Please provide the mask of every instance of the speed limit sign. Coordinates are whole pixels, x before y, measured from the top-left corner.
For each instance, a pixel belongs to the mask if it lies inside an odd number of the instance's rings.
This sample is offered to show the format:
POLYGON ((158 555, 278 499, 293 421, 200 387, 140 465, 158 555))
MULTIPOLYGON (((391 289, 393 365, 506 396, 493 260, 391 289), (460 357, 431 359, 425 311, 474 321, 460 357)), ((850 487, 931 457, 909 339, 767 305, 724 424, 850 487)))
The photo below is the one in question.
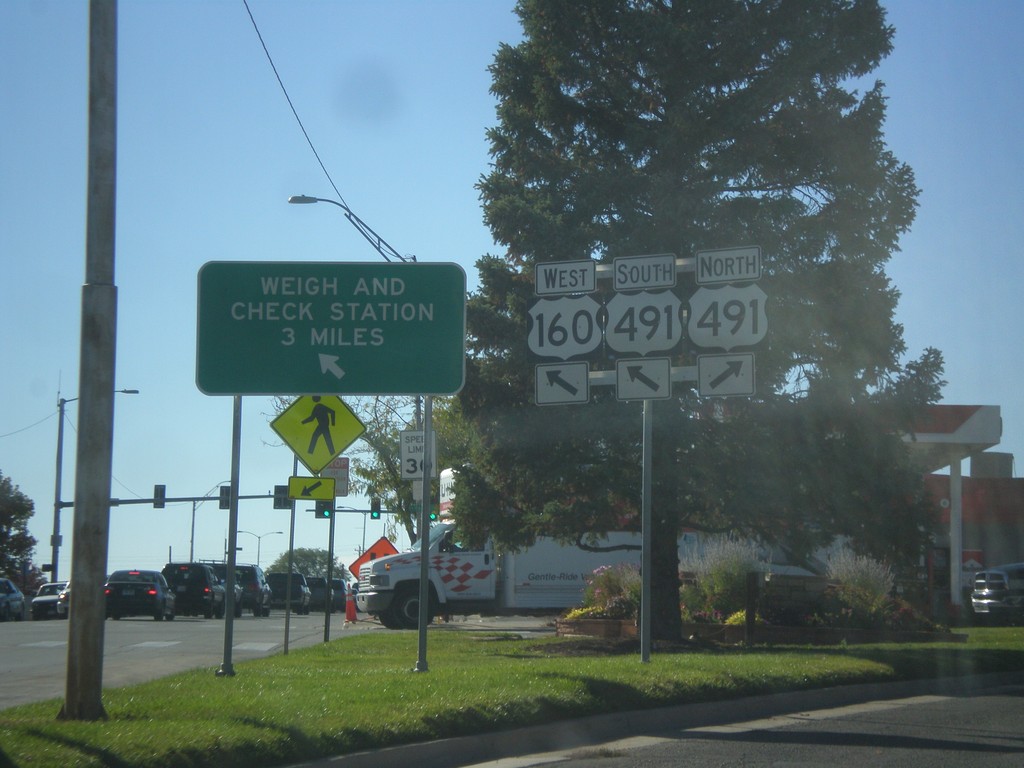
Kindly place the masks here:
MULTIPOLYGON (((401 430, 400 435, 400 449, 401 479, 406 480, 417 480, 423 478, 423 464, 425 449, 425 439, 423 430, 401 430)), ((436 450, 436 432, 431 430, 431 456, 433 460, 433 466, 432 477, 438 477, 438 464, 436 450)))

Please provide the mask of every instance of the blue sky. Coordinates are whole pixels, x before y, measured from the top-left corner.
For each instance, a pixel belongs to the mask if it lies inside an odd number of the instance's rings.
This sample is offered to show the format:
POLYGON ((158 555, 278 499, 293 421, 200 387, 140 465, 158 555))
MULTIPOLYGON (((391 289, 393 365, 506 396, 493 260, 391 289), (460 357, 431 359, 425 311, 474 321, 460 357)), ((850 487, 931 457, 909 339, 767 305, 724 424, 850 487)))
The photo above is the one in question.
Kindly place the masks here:
MULTIPOLYGON (((196 276, 202 264, 215 260, 381 261, 334 206, 288 206, 290 194, 336 197, 286 103, 241 0, 200 2, 120 2, 116 279, 119 290, 117 386, 141 391, 116 397, 113 497, 150 497, 157 482, 172 496, 202 495, 230 475, 231 398, 203 396, 195 386, 196 276)), ((913 166, 922 191, 917 220, 887 270, 902 294, 899 312, 911 358, 930 345, 943 350, 947 364, 945 402, 1001 406, 1004 450, 1024 457, 1021 345, 1024 330, 1021 201, 1024 69, 1019 53, 1024 4, 1004 1, 901 0, 887 4, 896 50, 875 74, 888 85, 887 143, 896 156, 913 166)), ((336 2, 250 0, 251 11, 318 153, 348 205, 402 254, 461 264, 474 288, 476 259, 498 251, 484 225, 474 184, 489 165, 484 130, 495 122, 488 67, 500 42, 517 42, 520 32, 511 0, 336 2)), ((0 468, 37 506, 30 532, 40 541, 36 562, 49 561, 58 397, 76 398, 85 221, 88 4, 63 0, 8 0, 0 4, 0 360, 0 468)), ((112 509, 109 567, 154 567, 189 554, 192 504, 178 504, 159 511, 143 505, 112 509)), ((241 494, 265 493, 291 475, 292 456, 268 428, 269 400, 244 398, 241 494)), ((212 502, 200 507, 196 517, 196 557, 222 556, 228 516, 212 502)), ((271 510, 269 502, 241 502, 239 527, 257 534, 288 529, 287 513, 271 510)), ((335 549, 349 563, 363 540, 363 516, 340 516, 335 549)), ((73 498, 76 403, 67 405, 63 498, 73 498)), ((326 548, 327 526, 299 509, 295 545, 326 548)), ((270 535, 261 541, 264 566, 287 548, 287 535, 270 535)), ((70 573, 71 512, 64 512, 60 572, 70 573)), ((256 538, 241 534, 239 560, 255 560, 256 538)), ((378 522, 365 530, 368 545, 383 532, 378 522)))

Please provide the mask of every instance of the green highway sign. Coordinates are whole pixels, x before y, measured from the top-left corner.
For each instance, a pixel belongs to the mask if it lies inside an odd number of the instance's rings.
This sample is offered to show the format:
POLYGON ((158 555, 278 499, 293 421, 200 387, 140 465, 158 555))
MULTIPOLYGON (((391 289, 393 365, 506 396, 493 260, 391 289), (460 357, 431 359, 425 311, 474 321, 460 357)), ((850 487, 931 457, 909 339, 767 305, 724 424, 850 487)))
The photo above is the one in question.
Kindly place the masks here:
POLYGON ((205 263, 198 274, 197 362, 196 379, 199 390, 210 395, 397 394, 454 394, 464 386, 466 273, 455 263, 214 262, 205 263))

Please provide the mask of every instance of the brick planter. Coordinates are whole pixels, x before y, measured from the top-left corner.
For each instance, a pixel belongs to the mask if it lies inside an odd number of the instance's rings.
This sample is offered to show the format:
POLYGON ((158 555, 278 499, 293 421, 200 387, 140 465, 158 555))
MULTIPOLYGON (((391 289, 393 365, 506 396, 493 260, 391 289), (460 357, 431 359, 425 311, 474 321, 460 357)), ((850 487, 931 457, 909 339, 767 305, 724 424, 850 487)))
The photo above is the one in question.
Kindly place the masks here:
MULTIPOLYGON (((757 625, 754 630, 753 643, 767 645, 827 645, 911 642, 966 642, 968 635, 946 632, 926 632, 848 629, 819 627, 793 627, 757 625)), ((633 620, 589 619, 571 620, 558 619, 556 623, 556 636, 585 636, 612 639, 637 637, 639 631, 633 620)), ((683 624, 682 637, 698 639, 726 644, 739 644, 745 641, 745 627, 700 623, 696 624, 683 624)))
MULTIPOLYGON (((779 645, 827 645, 912 642, 966 642, 968 635, 945 632, 925 632, 812 627, 797 627, 757 625, 754 629, 752 642, 756 644, 779 645)), ((741 626, 730 626, 715 624, 683 624, 683 638, 694 638, 729 644, 743 643, 745 639, 745 628, 741 626)))
POLYGON ((564 620, 560 619, 556 621, 556 636, 585 636, 616 639, 636 637, 638 633, 634 620, 593 619, 564 620))

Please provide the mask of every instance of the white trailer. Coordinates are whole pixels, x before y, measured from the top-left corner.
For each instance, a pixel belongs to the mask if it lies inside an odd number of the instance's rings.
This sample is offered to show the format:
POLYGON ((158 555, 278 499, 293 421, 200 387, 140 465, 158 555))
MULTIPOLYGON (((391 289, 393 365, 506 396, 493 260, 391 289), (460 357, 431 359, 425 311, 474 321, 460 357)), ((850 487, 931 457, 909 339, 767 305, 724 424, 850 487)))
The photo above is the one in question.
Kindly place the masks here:
MULTIPOLYGON (((445 522, 431 528, 429 545, 430 617, 440 614, 485 614, 542 611, 555 612, 581 604, 587 577, 597 568, 627 562, 640 564, 640 549, 593 552, 547 539, 538 540, 532 547, 520 552, 496 553, 489 542, 480 550, 467 549, 455 539, 455 523, 445 522)), ((377 617, 388 628, 414 628, 418 625, 419 608, 420 549, 418 545, 408 551, 368 562, 360 569, 357 602, 359 610, 377 617)), ((639 547, 640 534, 611 533, 600 546, 633 545, 639 547)))

